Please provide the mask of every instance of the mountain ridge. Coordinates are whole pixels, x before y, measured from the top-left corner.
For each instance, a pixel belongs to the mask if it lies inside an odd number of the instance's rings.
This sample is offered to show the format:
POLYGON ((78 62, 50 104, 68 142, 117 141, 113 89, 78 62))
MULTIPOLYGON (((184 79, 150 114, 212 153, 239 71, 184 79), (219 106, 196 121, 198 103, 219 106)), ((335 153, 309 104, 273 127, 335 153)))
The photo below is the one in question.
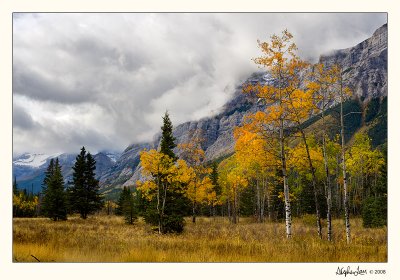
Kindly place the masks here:
MULTIPOLYGON (((343 68, 345 77, 354 91, 355 98, 361 102, 360 108, 367 107, 374 100, 378 100, 380 107, 387 94, 387 23, 377 29, 371 37, 361 42, 355 46, 321 55, 319 61, 325 64, 340 63, 343 68)), ((234 149, 233 129, 242 123, 246 114, 256 112, 261 106, 253 99, 246 95, 242 94, 242 83, 236 87, 232 97, 221 109, 216 115, 195 121, 190 121, 177 125, 173 131, 177 144, 187 142, 193 137, 198 137, 204 139, 202 147, 209 162, 233 153, 234 149)), ((106 163, 99 168, 98 178, 102 189, 104 193, 111 193, 124 186, 134 185, 141 177, 139 164, 140 158, 140 150, 157 148, 160 141, 160 132, 154 136, 153 141, 131 144, 122 152, 117 160, 110 165, 106 163)), ((258 72, 250 75, 245 82, 256 83, 265 83, 269 80, 266 72, 258 72)), ((381 121, 376 124, 375 128, 380 125, 385 125, 384 120, 385 116, 380 115, 381 121)))

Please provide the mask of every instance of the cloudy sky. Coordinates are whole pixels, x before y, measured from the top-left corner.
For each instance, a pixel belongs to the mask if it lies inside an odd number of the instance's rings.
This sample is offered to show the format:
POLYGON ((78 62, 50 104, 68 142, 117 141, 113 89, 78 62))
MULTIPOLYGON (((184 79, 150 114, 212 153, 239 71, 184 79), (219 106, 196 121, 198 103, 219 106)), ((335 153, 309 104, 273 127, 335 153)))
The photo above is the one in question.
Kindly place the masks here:
POLYGON ((14 155, 26 152, 42 153, 77 152, 83 144, 93 153, 103 150, 120 151, 132 143, 150 140, 159 131, 165 110, 169 111, 174 125, 215 114, 231 96, 235 87, 257 68, 250 59, 260 54, 257 44, 257 38, 266 41, 273 33, 279 33, 286 28, 295 36, 300 56, 315 63, 320 54, 336 49, 350 47, 371 36, 375 29, 386 23, 386 14, 150 14, 59 14, 14 14, 13 23, 13 151, 14 155))

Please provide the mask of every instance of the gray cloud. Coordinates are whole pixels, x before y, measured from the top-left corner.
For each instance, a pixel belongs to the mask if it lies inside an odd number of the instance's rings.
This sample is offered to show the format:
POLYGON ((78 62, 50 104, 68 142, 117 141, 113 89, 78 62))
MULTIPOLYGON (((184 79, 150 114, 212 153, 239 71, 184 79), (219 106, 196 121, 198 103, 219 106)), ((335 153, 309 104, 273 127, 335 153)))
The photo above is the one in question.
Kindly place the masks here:
POLYGON ((15 14, 13 25, 14 152, 76 152, 84 143, 93 152, 105 149, 123 150, 129 143, 149 140, 160 129, 162 113, 169 109, 174 125, 207 116, 218 110, 230 97, 236 85, 258 68, 250 60, 260 54, 256 43, 257 39, 266 40, 274 33, 279 33, 286 27, 294 34, 301 56, 309 60, 316 61, 320 54, 334 49, 350 47, 370 36, 374 30, 386 22, 386 14, 171 14, 58 14, 15 14))
POLYGON ((30 115, 21 107, 17 105, 18 106, 14 106, 13 111, 13 127, 15 128, 19 128, 25 130, 30 130, 34 128, 35 124, 35 123, 30 115))

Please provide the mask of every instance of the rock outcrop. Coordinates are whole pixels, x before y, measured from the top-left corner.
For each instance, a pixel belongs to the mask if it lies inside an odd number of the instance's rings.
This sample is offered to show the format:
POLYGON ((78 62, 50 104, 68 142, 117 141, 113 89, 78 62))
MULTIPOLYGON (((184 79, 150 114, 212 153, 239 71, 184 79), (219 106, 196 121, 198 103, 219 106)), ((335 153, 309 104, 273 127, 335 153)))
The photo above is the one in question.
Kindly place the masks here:
POLYGON ((337 63, 341 65, 345 74, 344 76, 347 81, 347 83, 352 89, 355 95, 359 97, 364 101, 368 101, 372 98, 387 96, 387 24, 386 24, 376 30, 371 37, 353 47, 335 51, 328 55, 323 55, 320 57, 320 61, 327 65, 337 63))

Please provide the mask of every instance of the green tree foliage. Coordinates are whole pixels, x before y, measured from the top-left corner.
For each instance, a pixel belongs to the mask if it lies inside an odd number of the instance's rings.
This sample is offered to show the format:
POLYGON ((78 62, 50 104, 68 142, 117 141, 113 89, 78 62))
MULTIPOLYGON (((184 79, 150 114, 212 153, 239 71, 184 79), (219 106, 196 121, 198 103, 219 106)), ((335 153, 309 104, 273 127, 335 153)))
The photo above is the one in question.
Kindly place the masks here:
POLYGON ((363 204, 362 214, 363 224, 364 227, 379 227, 386 226, 387 222, 387 196, 379 196, 377 197, 370 197, 365 200, 363 204))
POLYGON ((222 193, 222 189, 218 181, 218 165, 215 161, 212 165, 212 167, 210 175, 209 175, 213 189, 215 193, 216 197, 218 203, 212 207, 212 215, 214 216, 219 213, 220 215, 222 214, 221 197, 222 193))
POLYGON ((175 161, 177 160, 177 156, 175 154, 173 150, 176 146, 175 141, 176 140, 172 132, 173 126, 171 121, 169 117, 168 111, 166 111, 164 116, 163 119, 163 126, 161 127, 162 133, 162 137, 160 145, 160 152, 166 155, 167 155, 175 161))
POLYGON ((93 213, 101 209, 103 205, 102 197, 99 193, 99 182, 95 178, 96 162, 90 153, 86 153, 85 147, 82 147, 80 154, 76 157, 76 161, 73 167, 73 186, 69 188, 68 192, 69 194, 69 204, 72 211, 80 214, 81 218, 86 219, 88 215, 93 213))
POLYGON ((183 231, 184 225, 184 217, 188 211, 189 200, 184 196, 184 189, 188 180, 183 180, 182 171, 187 169, 186 163, 178 159, 173 150, 176 146, 172 131, 173 127, 169 117, 168 111, 163 118, 162 134, 160 146, 160 152, 153 150, 141 152, 141 158, 142 174, 150 180, 143 182, 138 182, 140 191, 142 191, 144 196, 149 202, 143 205, 145 208, 143 214, 145 221, 152 225, 157 226, 159 233, 163 233, 174 232, 179 233, 183 231))
POLYGON ((15 175, 14 177, 13 186, 13 194, 18 194, 18 187, 15 175))
POLYGON ((120 196, 117 204, 118 206, 116 210, 116 214, 124 216, 126 224, 133 224, 137 219, 137 208, 136 197, 137 193, 132 193, 129 187, 124 187, 120 194, 120 196))
POLYGON ((61 167, 57 158, 54 164, 54 161, 52 158, 46 172, 45 177, 43 183, 43 192, 42 211, 45 216, 50 218, 55 221, 60 220, 67 220, 67 206, 66 193, 64 189, 64 180, 61 171, 61 167))

